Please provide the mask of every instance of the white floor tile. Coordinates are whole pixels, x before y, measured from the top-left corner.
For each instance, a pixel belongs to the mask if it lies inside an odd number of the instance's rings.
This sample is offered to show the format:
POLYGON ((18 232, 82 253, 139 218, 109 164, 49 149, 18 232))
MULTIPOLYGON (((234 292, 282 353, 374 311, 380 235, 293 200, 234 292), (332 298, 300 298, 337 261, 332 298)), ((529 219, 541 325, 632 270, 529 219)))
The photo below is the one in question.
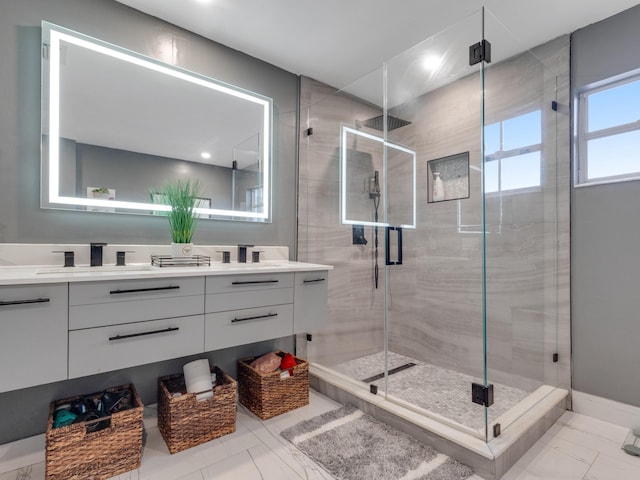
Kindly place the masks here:
MULTIPOLYGON (((45 446, 46 442, 44 434, 31 437, 6 444, 0 445, 0 474, 8 472, 12 472, 20 468, 45 461, 45 446)), ((4 480, 4 477, 0 476, 0 478, 4 480)))
POLYGON ((613 458, 622 463, 632 466, 638 465, 636 457, 629 456, 622 451, 622 444, 628 432, 628 429, 615 425, 604 422, 600 420, 571 412, 566 412, 548 431, 544 437, 553 436, 562 439, 574 444, 594 450, 613 458))
POLYGON ((581 480, 589 469, 591 464, 582 459, 579 459, 562 451, 544 443, 537 442, 507 473, 502 479, 507 480, 581 480))
POLYGON ((204 480, 204 478, 202 472, 198 471, 191 474, 185 476, 178 479, 176 480, 204 480))
POLYGON ((248 450, 248 451, 254 463, 262 475, 263 480, 283 480, 287 479, 296 480, 301 480, 302 477, 298 474, 268 448, 264 445, 259 445, 248 450))
MULTIPOLYGON (((154 411, 145 409, 145 425, 147 436, 140 469, 117 476, 110 480, 335 480, 325 470, 280 436, 281 431, 298 422, 340 407, 336 402, 312 391, 309 405, 262 422, 242 406, 238 407, 237 432, 173 455, 169 453, 156 425, 154 411)), ((567 411, 560 419, 504 476, 502 480, 640 480, 640 458, 627 455, 620 448, 628 430, 624 428, 567 411)), ((31 448, 42 440, 36 440, 0 446, 0 480, 45 480, 44 445, 31 448), (18 469, 32 459, 33 463, 29 466, 18 469)), ((483 480, 477 474, 468 480, 483 480)))
POLYGON ((0 480, 45 480, 45 462, 40 462, 35 464, 20 468, 16 470, 11 471, 0 474, 0 480))
MULTIPOLYGON (((175 480, 199 470, 209 465, 198 456, 204 448, 211 448, 212 446, 208 444, 199 446, 171 455, 158 429, 156 428, 151 428, 147 430, 147 439, 143 450, 141 466, 138 471, 139 475, 139 480, 175 480)), ((221 459, 225 456, 221 454, 221 459)))
POLYGON ((583 446, 579 444, 568 441, 557 435, 553 435, 546 433, 539 441, 539 443, 545 444, 550 448, 554 449, 559 453, 563 454, 589 465, 595 460, 599 453, 596 449, 583 446))
POLYGON ((638 480, 640 477, 640 457, 630 457, 630 459, 635 459, 635 466, 631 463, 622 463, 617 459, 612 458, 602 453, 595 461, 584 478, 584 480, 638 480))
POLYGON ((244 451, 201 470, 203 480, 262 480, 261 473, 253 461, 248 451, 244 451))

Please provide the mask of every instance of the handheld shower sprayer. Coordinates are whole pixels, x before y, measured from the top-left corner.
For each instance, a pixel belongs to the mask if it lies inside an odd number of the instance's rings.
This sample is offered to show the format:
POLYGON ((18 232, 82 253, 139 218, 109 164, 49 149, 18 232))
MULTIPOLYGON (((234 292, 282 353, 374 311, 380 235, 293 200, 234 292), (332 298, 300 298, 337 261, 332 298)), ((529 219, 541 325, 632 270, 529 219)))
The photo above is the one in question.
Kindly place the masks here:
POLYGON ((381 192, 379 178, 379 171, 375 170, 373 175, 369 180, 369 198, 373 200, 374 212, 374 220, 375 224, 374 229, 374 284, 376 289, 378 288, 379 280, 378 253, 378 232, 379 208, 381 196, 381 192))
POLYGON ((379 180, 379 171, 375 170, 373 176, 369 180, 369 198, 374 199, 379 198, 381 194, 379 180))

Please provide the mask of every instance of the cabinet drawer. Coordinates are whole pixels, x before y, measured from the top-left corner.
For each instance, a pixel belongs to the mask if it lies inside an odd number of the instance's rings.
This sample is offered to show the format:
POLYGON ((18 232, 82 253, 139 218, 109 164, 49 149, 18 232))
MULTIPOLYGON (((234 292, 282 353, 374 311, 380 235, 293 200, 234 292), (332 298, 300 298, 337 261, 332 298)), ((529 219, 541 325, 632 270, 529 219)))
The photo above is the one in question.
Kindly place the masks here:
POLYGON ((179 277, 173 278, 122 280, 99 282, 71 283, 69 293, 69 305, 73 306, 80 305, 120 302, 125 301, 200 295, 204 294, 204 277, 179 277))
POLYGON ((204 314, 204 277, 193 277, 191 278, 179 278, 101 282, 84 284, 71 284, 70 289, 69 329, 73 330, 182 316, 204 314))
POLYGON ((0 363, 2 370, 0 377, 0 392, 8 391, 67 379, 67 308, 68 288, 66 283, 55 285, 39 285, 0 287, 0 363))
POLYGON ((69 332, 69 378, 74 378, 180 357, 203 352, 203 315, 152 321, 74 331, 69 332))
POLYGON ((314 332, 326 323, 327 307, 328 271, 321 271, 317 272, 295 273, 294 327, 294 333, 314 332))
POLYGON ((241 274, 217 276, 210 276, 206 277, 206 294, 219 293, 242 292, 265 289, 288 288, 293 288, 294 273, 278 273, 276 274, 241 274))
POLYGON ((205 316, 205 352, 233 346, 292 335, 293 331, 293 308, 291 304, 267 307, 255 308, 207 314, 205 316))
POLYGON ((271 288, 269 289, 246 291, 235 291, 227 293, 210 294, 206 295, 205 302, 205 312, 209 313, 213 312, 243 309, 293 303, 294 295, 294 288, 271 288))

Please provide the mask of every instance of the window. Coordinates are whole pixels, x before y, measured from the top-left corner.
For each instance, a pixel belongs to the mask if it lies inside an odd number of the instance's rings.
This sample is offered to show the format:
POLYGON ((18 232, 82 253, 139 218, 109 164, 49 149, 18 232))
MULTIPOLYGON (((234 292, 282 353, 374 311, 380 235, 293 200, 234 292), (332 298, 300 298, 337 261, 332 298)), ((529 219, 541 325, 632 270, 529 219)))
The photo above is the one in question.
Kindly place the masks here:
POLYGON ((501 192, 541 187, 541 111, 537 110, 528 113, 488 125, 484 128, 485 146, 485 193, 501 192))
POLYGON ((581 184, 617 180, 622 180, 640 177, 640 96, 640 74, 622 80, 608 81, 595 87, 585 89, 578 94, 577 149, 578 177, 576 182, 581 184))

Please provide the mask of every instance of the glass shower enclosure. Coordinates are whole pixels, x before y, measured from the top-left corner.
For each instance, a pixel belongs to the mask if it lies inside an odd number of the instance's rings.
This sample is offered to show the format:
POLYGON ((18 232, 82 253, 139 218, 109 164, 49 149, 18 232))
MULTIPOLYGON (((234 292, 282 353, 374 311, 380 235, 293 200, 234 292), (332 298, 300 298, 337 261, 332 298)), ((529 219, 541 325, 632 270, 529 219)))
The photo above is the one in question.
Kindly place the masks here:
POLYGON ((523 49, 493 15, 483 9, 399 55, 366 76, 339 91, 311 79, 302 78, 299 195, 298 260, 331 265, 328 323, 305 344, 309 361, 352 385, 488 442, 558 386, 566 386, 558 373, 560 303, 564 294, 562 244, 565 225, 559 225, 566 179, 559 174, 565 155, 559 161, 557 136, 558 126, 558 94, 564 95, 566 77, 551 64, 564 54, 563 46, 547 46, 537 53, 523 49))

